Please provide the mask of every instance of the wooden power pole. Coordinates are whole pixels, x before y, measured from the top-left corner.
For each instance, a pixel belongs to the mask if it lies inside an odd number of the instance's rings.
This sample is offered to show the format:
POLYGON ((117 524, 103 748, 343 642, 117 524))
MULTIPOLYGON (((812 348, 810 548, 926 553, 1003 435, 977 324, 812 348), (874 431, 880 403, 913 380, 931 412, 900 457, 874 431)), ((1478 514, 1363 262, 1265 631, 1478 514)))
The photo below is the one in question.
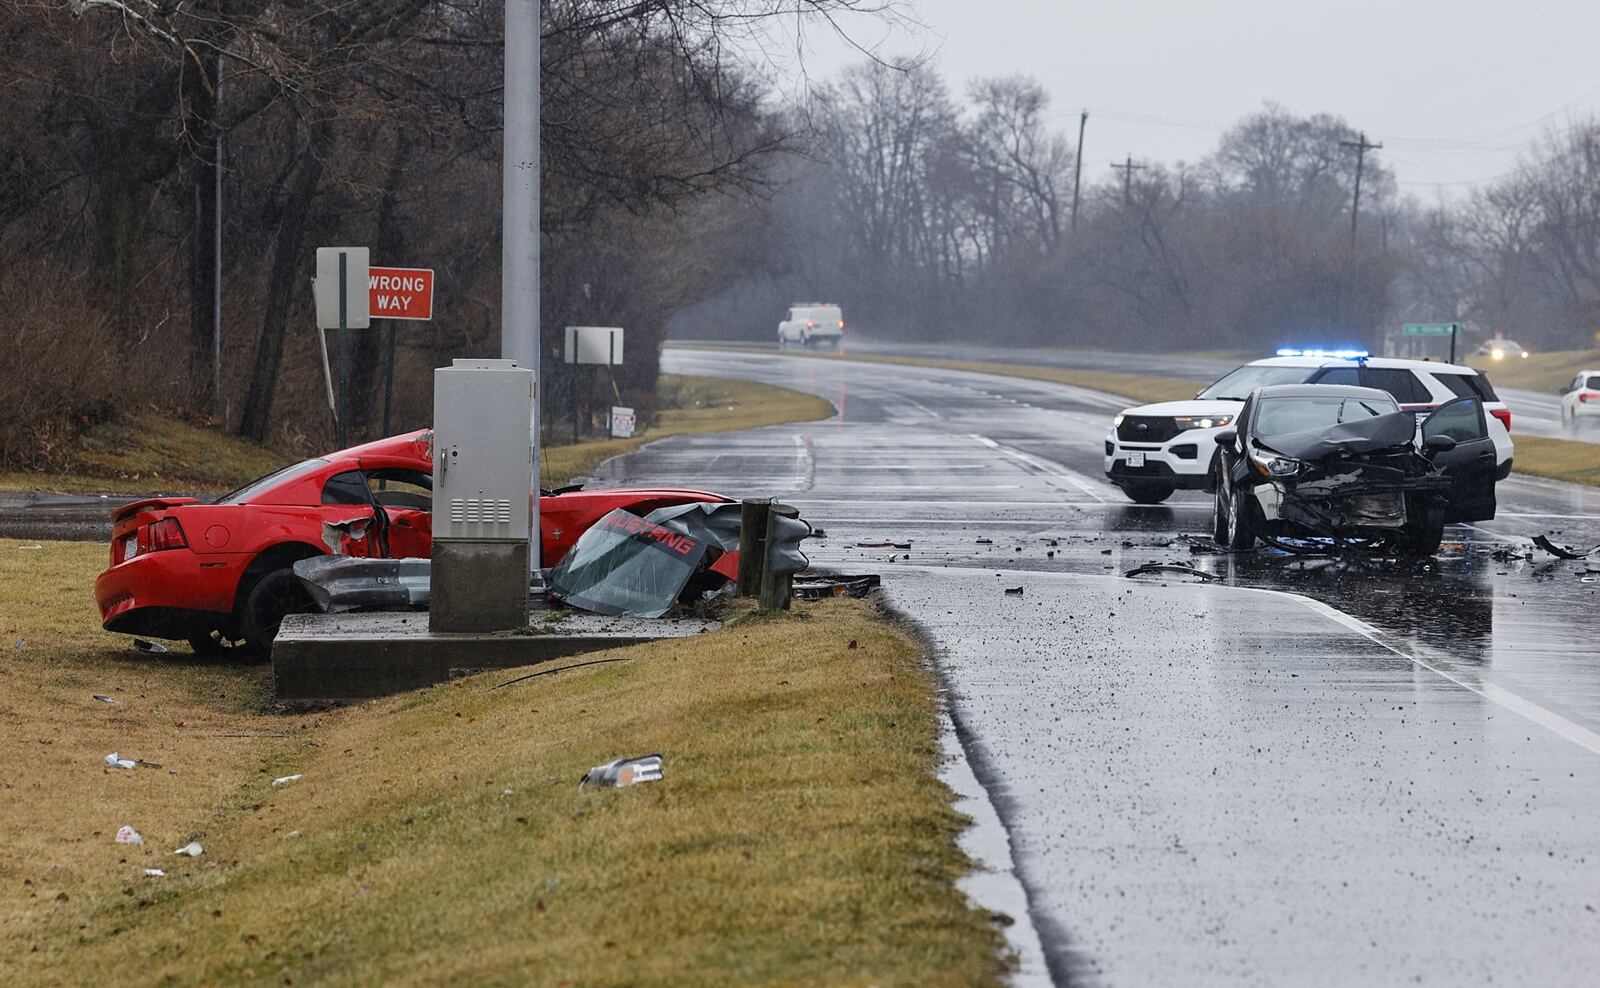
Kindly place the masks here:
POLYGON ((1370 143, 1366 140, 1364 132, 1360 132, 1357 142, 1340 141, 1340 146, 1355 149, 1357 154, 1357 163, 1354 186, 1351 227, 1351 247, 1353 253, 1356 248, 1358 216, 1365 155, 1367 151, 1381 149, 1384 145, 1370 143))
POLYGON ((1134 164, 1130 153, 1127 157, 1125 163, 1112 165, 1113 168, 1123 172, 1124 195, 1123 202, 1125 207, 1131 204, 1131 180, 1133 172, 1137 170, 1144 170, 1147 166, 1134 164))
POLYGON ((1071 229, 1076 230, 1078 223, 1084 135, 1088 114, 1086 109, 1081 112, 1080 121, 1079 138, 1077 143, 1073 193, 1071 213, 1071 229))

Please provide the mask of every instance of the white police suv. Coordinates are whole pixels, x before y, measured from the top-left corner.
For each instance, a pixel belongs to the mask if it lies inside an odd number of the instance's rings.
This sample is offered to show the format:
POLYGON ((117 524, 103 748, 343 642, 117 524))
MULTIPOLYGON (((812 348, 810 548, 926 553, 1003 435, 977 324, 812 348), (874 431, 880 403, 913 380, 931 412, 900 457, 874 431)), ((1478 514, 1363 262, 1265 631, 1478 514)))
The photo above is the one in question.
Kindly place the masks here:
POLYGON ((1273 357, 1241 366, 1199 392, 1193 400, 1158 403, 1126 409, 1115 417, 1104 444, 1105 470, 1108 478, 1138 504, 1159 504, 1180 489, 1213 490, 1217 432, 1232 425, 1245 400, 1257 387, 1312 383, 1366 386, 1389 392, 1404 411, 1427 412, 1456 397, 1478 397, 1495 424, 1489 426, 1497 462, 1496 480, 1506 478, 1512 466, 1511 414, 1486 377, 1471 367, 1428 361, 1373 357, 1359 350, 1282 349, 1273 357))

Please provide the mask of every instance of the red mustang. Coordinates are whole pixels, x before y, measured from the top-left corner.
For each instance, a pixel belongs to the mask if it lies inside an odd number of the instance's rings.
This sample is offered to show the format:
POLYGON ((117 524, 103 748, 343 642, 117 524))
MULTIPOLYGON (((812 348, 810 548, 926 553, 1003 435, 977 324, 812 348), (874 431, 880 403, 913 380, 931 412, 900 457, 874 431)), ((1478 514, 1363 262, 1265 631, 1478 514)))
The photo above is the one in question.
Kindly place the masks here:
MULTIPOLYGON (((237 641, 264 655, 284 614, 306 609, 309 603, 290 568, 297 560, 333 552, 362 557, 405 558, 431 555, 432 433, 426 430, 365 444, 287 467, 207 504, 190 497, 152 498, 127 504, 114 511, 110 566, 95 582, 96 597, 106 630, 146 637, 185 640, 199 653, 213 652, 237 641)), ((541 566, 553 566, 591 524, 618 507, 643 515, 660 507, 693 502, 727 502, 723 496, 682 489, 618 489, 593 491, 563 490, 541 498, 541 566)), ((731 552, 714 568, 730 576, 738 558, 731 552)))

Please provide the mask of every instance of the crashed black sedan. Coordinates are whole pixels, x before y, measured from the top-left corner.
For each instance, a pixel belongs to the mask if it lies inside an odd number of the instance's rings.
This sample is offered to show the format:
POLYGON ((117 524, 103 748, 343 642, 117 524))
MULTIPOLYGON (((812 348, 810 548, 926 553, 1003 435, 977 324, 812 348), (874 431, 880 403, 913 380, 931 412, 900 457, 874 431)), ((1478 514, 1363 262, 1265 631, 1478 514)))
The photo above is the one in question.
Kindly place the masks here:
POLYGON ((1493 519, 1495 511, 1496 457, 1479 399, 1466 397, 1446 403, 1421 420, 1400 408, 1390 394, 1371 388, 1329 385, 1290 385, 1260 388, 1249 397, 1233 429, 1217 435, 1220 454, 1215 500, 1214 538, 1232 550, 1249 549, 1258 538, 1287 548, 1310 539, 1422 557, 1437 552, 1445 523, 1493 519))

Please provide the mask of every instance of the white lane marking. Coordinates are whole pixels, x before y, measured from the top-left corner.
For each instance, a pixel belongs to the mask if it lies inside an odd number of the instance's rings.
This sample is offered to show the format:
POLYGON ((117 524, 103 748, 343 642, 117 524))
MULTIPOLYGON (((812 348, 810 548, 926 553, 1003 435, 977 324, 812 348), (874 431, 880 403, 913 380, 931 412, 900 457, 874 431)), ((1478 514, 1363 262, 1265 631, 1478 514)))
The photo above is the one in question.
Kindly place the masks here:
POLYGON ((1262 588, 1238 588, 1295 599, 1316 612, 1368 639, 1379 646, 1448 681, 1511 711, 1596 755, 1600 755, 1600 734, 1578 724, 1519 695, 1492 683, 1473 683, 1449 672, 1417 656, 1395 647, 1385 640, 1378 629, 1349 614, 1320 601, 1298 594, 1262 588))
POLYGON ((1497 543, 1521 545, 1529 541, 1526 539, 1516 538, 1503 535, 1470 523, 1463 523, 1462 526, 1480 534, 1497 543))
POLYGON ((998 452, 1002 455, 1036 471, 1071 483, 1097 502, 1104 503, 1106 499, 1081 475, 1049 460, 1009 447, 983 435, 972 434, 971 438, 981 444, 998 452))

